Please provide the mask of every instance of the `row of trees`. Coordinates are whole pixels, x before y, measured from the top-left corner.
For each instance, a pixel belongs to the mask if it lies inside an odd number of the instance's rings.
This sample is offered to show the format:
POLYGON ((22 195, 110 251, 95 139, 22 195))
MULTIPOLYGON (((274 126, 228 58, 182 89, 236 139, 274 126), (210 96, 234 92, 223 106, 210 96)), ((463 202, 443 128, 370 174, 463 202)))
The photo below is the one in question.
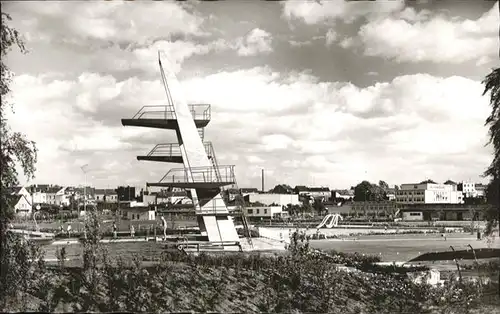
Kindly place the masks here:
POLYGON ((354 196, 353 200, 358 202, 359 201, 380 201, 389 199, 387 195, 389 190, 389 185, 384 181, 380 180, 378 184, 371 183, 365 180, 360 183, 354 187, 353 186, 354 192, 354 196))

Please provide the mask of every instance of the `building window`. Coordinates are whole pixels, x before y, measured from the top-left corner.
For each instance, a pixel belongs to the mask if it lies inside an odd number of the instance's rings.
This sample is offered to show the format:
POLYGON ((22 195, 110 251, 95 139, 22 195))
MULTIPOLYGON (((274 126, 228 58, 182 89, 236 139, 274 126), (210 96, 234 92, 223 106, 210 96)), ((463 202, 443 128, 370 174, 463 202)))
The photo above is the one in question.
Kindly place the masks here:
POLYGON ((256 209, 256 214, 260 214, 260 209, 256 209))
POLYGON ((264 209, 264 214, 267 214, 268 212, 268 210, 266 209, 264 209))
POLYGON ((247 209, 248 214, 253 214, 253 209, 247 209))

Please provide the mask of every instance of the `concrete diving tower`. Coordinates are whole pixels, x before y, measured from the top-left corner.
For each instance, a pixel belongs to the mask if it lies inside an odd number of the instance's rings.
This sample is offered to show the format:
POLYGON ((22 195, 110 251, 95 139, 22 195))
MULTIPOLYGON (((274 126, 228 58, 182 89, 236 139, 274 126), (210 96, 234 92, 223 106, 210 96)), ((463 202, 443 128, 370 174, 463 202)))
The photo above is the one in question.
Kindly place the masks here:
MULTIPOLYGON (((211 120, 211 106, 207 104, 187 104, 181 92, 180 84, 166 63, 166 76, 159 54, 159 62, 160 72, 167 99, 168 105, 154 106, 144 106, 130 119, 121 119, 123 126, 133 126, 176 130, 177 143, 157 144, 147 155, 137 156, 137 160, 172 163, 182 163, 183 167, 171 169, 157 182, 148 182, 146 186, 183 188, 190 191, 197 220, 201 233, 206 236, 210 242, 240 242, 231 216, 221 195, 221 188, 225 186, 235 184, 234 165, 218 166, 212 144, 204 141, 204 129, 211 120)), ((224 247, 224 249, 234 249, 234 247, 224 247)))

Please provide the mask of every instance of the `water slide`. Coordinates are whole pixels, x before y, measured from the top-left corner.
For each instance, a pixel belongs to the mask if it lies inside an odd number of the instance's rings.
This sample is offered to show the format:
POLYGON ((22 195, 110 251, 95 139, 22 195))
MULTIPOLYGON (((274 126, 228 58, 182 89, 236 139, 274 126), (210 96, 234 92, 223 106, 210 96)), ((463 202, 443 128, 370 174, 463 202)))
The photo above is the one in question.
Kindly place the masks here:
POLYGON ((343 217, 341 215, 337 214, 329 214, 325 216, 322 221, 316 228, 318 229, 323 227, 330 228, 337 227, 338 225, 338 221, 339 217, 342 221, 343 219, 343 217))

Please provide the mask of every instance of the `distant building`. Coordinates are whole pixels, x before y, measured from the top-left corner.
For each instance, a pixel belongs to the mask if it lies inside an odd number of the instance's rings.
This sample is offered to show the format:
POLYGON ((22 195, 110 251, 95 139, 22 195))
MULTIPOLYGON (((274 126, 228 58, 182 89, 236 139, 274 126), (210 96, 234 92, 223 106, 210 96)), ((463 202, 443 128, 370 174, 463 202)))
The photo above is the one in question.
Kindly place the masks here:
POLYGON ((386 195, 389 201, 395 201, 396 199, 397 190, 394 188, 390 188, 385 191, 386 193, 386 195))
POLYGON ((480 183, 476 183, 465 181, 458 185, 458 190, 462 192, 465 197, 472 198, 481 197, 485 197, 486 185, 480 183))
POLYGON ((22 186, 18 186, 16 187, 12 187, 6 188, 6 194, 11 195, 23 195, 28 198, 32 197, 31 196, 30 193, 26 187, 22 186))
POLYGON ((463 204, 463 197, 462 192, 457 190, 457 185, 451 184, 441 184, 425 182, 417 184, 402 184, 400 190, 397 191, 396 198, 397 203, 402 204, 463 204))
POLYGON ((88 204, 95 204, 95 188, 88 186, 83 186, 85 187, 80 187, 74 188, 73 194, 74 193, 75 200, 77 200, 79 204, 83 205, 84 201, 88 204))
POLYGON ((407 221, 420 221, 424 220, 424 216, 422 211, 403 211, 402 213, 401 211, 401 216, 402 220, 407 221))
POLYGON ((170 191, 163 190, 158 192, 152 192, 148 194, 143 194, 143 202, 147 204, 192 204, 192 200, 189 197, 187 192, 182 190, 170 191))
POLYGON ((30 215, 32 212, 32 205, 28 198, 25 195, 21 194, 12 194, 7 196, 8 199, 10 203, 13 207, 16 215, 18 216, 22 216, 22 217, 30 215))
POLYGON ((281 216, 283 212, 282 206, 248 206, 244 208, 246 216, 254 218, 276 218, 277 216, 281 216))
POLYGON ((370 217, 368 216, 375 217, 388 217, 392 216, 394 217, 397 211, 397 207, 395 202, 391 201, 368 201, 364 202, 351 202, 351 210, 350 215, 360 217, 358 216, 370 217))
POLYGON ((50 185, 32 185, 29 189, 32 197, 32 201, 34 205, 37 204, 47 204, 47 196, 46 191, 49 186, 50 185))
POLYGON ((299 201, 313 201, 318 200, 324 203, 326 202, 330 202, 332 198, 332 193, 328 187, 313 187, 301 186, 297 186, 293 189, 293 193, 299 195, 299 201))
POLYGON ((308 191, 304 194, 310 197, 315 200, 319 200, 323 202, 329 202, 331 199, 331 192, 329 188, 327 187, 308 187, 308 191))
POLYGON ((295 186, 295 188, 293 190, 294 193, 300 195, 302 194, 307 193, 308 189, 308 187, 306 186, 295 186))
POLYGON ((145 203, 130 202, 130 207, 122 208, 121 212, 124 218, 134 221, 144 221, 155 220, 156 218, 154 207, 148 206, 145 203))
POLYGON ((135 187, 129 187, 131 186, 123 187, 125 186, 121 186, 116 189, 116 190, 118 197, 118 201, 123 202, 135 201, 136 197, 136 194, 135 187))
POLYGON ((294 191, 289 185, 283 184, 282 184, 275 186, 271 191, 270 189, 269 193, 276 194, 293 194, 294 192, 294 191))
POLYGON ((446 221, 481 220, 483 213, 483 205, 449 204, 402 204, 398 206, 403 220, 417 220, 430 221, 437 220, 446 221))
POLYGON ((256 188, 241 188, 240 191, 240 193, 244 196, 252 194, 259 194, 259 190, 256 188))
POLYGON ((69 206, 71 202, 71 194, 67 193, 68 188, 66 187, 62 187, 56 192, 55 197, 55 201, 57 205, 62 206, 69 206))
POLYGON ((331 197, 334 202, 348 201, 352 201, 354 197, 354 190, 332 190, 331 193, 332 197, 331 197))
POLYGON ((97 203, 117 203, 118 201, 118 195, 116 191, 112 189, 95 189, 95 192, 94 197, 97 203))
POLYGON ((486 195, 487 185, 480 183, 476 183, 475 185, 475 189, 477 193, 477 197, 486 197, 486 195))
POLYGON ((248 195, 250 203, 255 203, 257 202, 269 206, 274 204, 281 206, 286 206, 289 204, 296 205, 300 205, 299 196, 296 194, 274 194, 267 193, 263 194, 252 194, 248 195))
POLYGON ((57 193, 63 188, 56 185, 51 185, 41 184, 39 185, 33 185, 29 188, 29 192, 32 198, 32 202, 35 204, 42 204, 59 205, 58 200, 57 193))
POLYGON ((46 190, 47 200, 47 204, 54 205, 59 205, 58 203, 58 199, 57 194, 62 188, 63 187, 55 186, 51 186, 46 190))

